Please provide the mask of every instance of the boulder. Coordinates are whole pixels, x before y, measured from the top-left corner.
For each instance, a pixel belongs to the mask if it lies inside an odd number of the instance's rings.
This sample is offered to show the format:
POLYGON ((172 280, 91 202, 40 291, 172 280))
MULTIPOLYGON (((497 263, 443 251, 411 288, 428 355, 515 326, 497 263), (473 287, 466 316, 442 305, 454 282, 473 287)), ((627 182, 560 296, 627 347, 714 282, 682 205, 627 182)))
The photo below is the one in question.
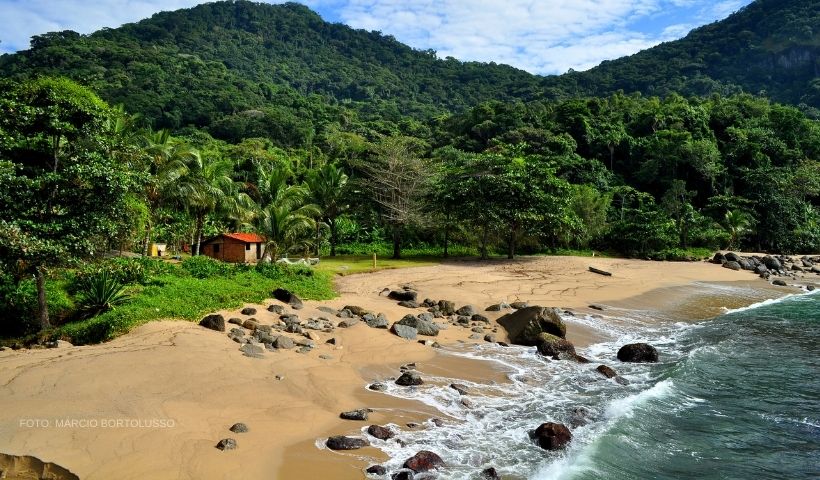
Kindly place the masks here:
POLYGON ((365 315, 366 314, 371 313, 370 311, 359 306, 352 305, 348 305, 342 308, 345 309, 349 311, 353 314, 360 317, 365 315))
POLYGON ((424 383, 421 377, 418 372, 411 370, 403 373, 395 382, 397 385, 404 386, 415 386, 420 385, 424 383))
POLYGON ((242 423, 237 423, 233 425, 232 425, 229 430, 234 433, 247 433, 249 430, 246 424, 242 423))
POLYGON ((375 383, 368 385, 368 389, 372 391, 384 391, 387 389, 386 385, 379 383, 375 383))
POLYGON ((369 327, 374 328, 387 329, 389 325, 387 318, 381 312, 377 315, 369 314, 363 315, 362 319, 369 327))
POLYGON ((365 471, 369 474, 378 475, 376 476, 381 476, 385 475, 387 471, 386 468, 380 465, 373 465, 368 467, 365 471))
POLYGON ((498 322, 506 331, 512 343, 520 345, 531 346, 537 345, 540 333, 549 333, 561 338, 565 338, 566 332, 566 326, 561 318, 559 309, 534 306, 521 309, 500 318, 498 322))
POLYGON ((484 341, 491 343, 495 343, 497 340, 495 334, 486 334, 484 337, 484 341))
POLYGON ((466 305, 461 307, 455 312, 455 313, 459 315, 467 316, 471 317, 477 313, 475 307, 472 305, 466 305))
POLYGON ((228 319, 228 323, 237 325, 242 326, 243 322, 244 322, 242 319, 235 317, 228 319))
POLYGON ((229 450, 233 450, 237 448, 237 443, 234 439, 230 438, 226 438, 221 440, 217 443, 216 448, 223 451, 229 450))
POLYGON ((332 450, 353 450, 362 448, 368 446, 369 444, 366 439, 361 438, 342 436, 334 436, 327 439, 326 444, 327 447, 332 450))
POLYGON ((391 430, 385 427, 378 425, 370 425, 367 430, 368 434, 378 439, 383 440, 387 440, 394 437, 395 435, 391 430))
POLYGON ((501 478, 495 468, 491 467, 484 469, 481 474, 481 479, 486 480, 501 480, 501 478))
POLYGON ((528 302, 524 301, 516 301, 511 303, 510 302, 510 307, 517 310, 522 309, 529 307, 529 306, 528 302))
POLYGON ((299 309, 303 308, 303 303, 301 299, 297 296, 291 292, 282 288, 278 288, 272 292, 273 297, 278 300, 289 305, 294 309, 299 309))
POLYGON ((776 279, 772 281, 772 285, 779 286, 788 286, 788 285, 784 280, 780 279, 776 279))
POLYGON ((398 471, 391 476, 391 480, 414 480, 414 472, 409 469, 403 469, 398 471))
POLYGON ((731 262, 735 262, 740 263, 742 259, 742 257, 737 254, 733 252, 729 252, 725 254, 725 257, 726 261, 731 262))
POLYGON ((502 310, 510 308, 511 307, 507 304, 502 302, 503 303, 495 304, 491 305, 486 308, 485 311, 494 312, 502 311, 502 310))
POLYGON ((347 420, 365 421, 368 417, 368 409, 356 409, 358 410, 348 411, 340 413, 340 418, 347 420))
POLYGON ((256 358, 263 358, 264 348, 258 344, 254 344, 246 343, 240 347, 240 351, 242 351, 244 355, 249 357, 256 358))
POLYGON ((255 321, 257 320, 252 318, 246 320, 242 322, 242 327, 252 331, 255 331, 259 325, 258 321, 255 321))
POLYGON ((199 325, 209 329, 221 332, 226 332, 226 324, 225 320, 223 316, 219 314, 211 314, 203 318, 199 323, 199 325))
POLYGON ((407 315, 393 325, 400 325, 414 328, 418 335, 431 336, 437 336, 439 332, 439 327, 432 322, 412 315, 407 315))
POLYGON ((417 337, 418 331, 413 327, 396 323, 394 323, 391 328, 391 332, 400 337, 409 340, 415 340, 417 337))
POLYGON ((594 413, 588 409, 584 407, 578 407, 573 409, 570 413, 569 418, 570 425, 575 428, 589 424, 593 419, 594 413))
POLYGON ((406 301, 402 301, 398 302, 398 305, 407 308, 419 308, 420 305, 416 301, 412 300, 404 300, 406 301))
POLYGON ((565 425, 551 422, 547 422, 540 425, 537 429, 530 433, 530 437, 535 440, 540 447, 546 450, 558 450, 563 448, 572 440, 572 435, 570 431, 565 425))
POLYGON ((359 319, 355 318, 349 318, 339 322, 338 327, 343 328, 348 328, 359 323, 359 319))
POLYGON ((282 335, 275 337, 273 342, 273 346, 278 349, 290 349, 294 348, 295 344, 293 340, 289 337, 282 335))
POLYGON ((254 315, 257 313, 257 309, 253 307, 247 307, 242 309, 240 313, 247 316, 254 315))
POLYGON ((272 304, 267 307, 267 311, 272 312, 270 313, 278 314, 280 315, 284 313, 284 307, 281 305, 276 304, 272 304))
POLYGON ((741 265, 738 262, 734 261, 728 261, 722 265, 725 269, 726 268, 737 271, 742 269, 741 265))
POLYGON ((565 339, 556 336, 548 333, 542 333, 538 335, 537 344, 537 349, 540 354, 549 357, 557 359, 561 358, 561 353, 568 354, 570 359, 576 355, 574 345, 565 339))
POLYGON ((617 357, 619 361, 636 363, 645 362, 658 362, 658 353, 656 349, 650 345, 645 343, 635 343, 622 346, 617 353, 617 357))
POLYGON ((449 316, 455 314, 455 304, 453 301, 443 300, 439 300, 438 305, 439 309, 444 316, 449 316))
POLYGON ((471 319, 473 322, 490 323, 489 319, 485 316, 480 314, 476 314, 472 315, 471 319))
POLYGON ((596 371, 600 373, 607 378, 613 378, 617 376, 617 372, 613 369, 610 367, 606 365, 599 365, 596 369, 596 371))
POLYGON ((724 254, 717 252, 712 259, 711 262, 712 263, 720 265, 726 262, 727 260, 724 254))
POLYGON ((756 270, 755 269, 755 264, 747 259, 743 258, 738 262, 743 270, 752 271, 756 270))
POLYGON ((410 290, 393 290, 388 294, 388 298, 398 301, 411 301, 415 302, 417 299, 417 292, 410 290))
POLYGON ((765 265, 761 264, 760 264, 755 267, 755 273, 762 275, 765 273, 770 273, 768 269, 765 265))
POLYGON ((458 384, 454 383, 450 384, 450 388, 456 391, 461 395, 467 395, 468 393, 468 387, 462 384, 458 384))
POLYGON ((417 453, 412 457, 411 457, 404 462, 403 467, 411 470, 416 473, 424 472, 444 466, 445 463, 441 457, 430 451, 422 450, 417 453))
POLYGON ((763 257, 762 261, 765 266, 770 270, 778 271, 782 269, 782 265, 779 260, 769 255, 763 257))

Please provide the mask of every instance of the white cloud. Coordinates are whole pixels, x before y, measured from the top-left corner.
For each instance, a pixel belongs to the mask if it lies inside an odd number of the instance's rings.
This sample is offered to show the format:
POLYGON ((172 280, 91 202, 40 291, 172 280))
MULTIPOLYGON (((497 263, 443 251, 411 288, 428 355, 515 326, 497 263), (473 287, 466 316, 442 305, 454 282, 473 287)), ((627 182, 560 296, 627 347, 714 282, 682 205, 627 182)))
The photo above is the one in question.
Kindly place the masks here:
MULTIPOLYGON (((751 1, 749 0, 514 0, 302 0, 306 5, 332 16, 353 27, 380 31, 416 48, 437 50, 439 57, 451 56, 463 60, 490 61, 509 64, 534 73, 562 73, 568 69, 585 70, 605 60, 631 54, 662 42, 683 36, 693 27, 719 19, 751 1)), ((0 18, 5 18, 0 51, 14 51, 27 47, 29 36, 49 31, 69 29, 88 34, 104 26, 113 27, 147 17, 156 12, 193 6, 202 0, 119 0, 101 1, 65 0, 0 0, 0 18)))

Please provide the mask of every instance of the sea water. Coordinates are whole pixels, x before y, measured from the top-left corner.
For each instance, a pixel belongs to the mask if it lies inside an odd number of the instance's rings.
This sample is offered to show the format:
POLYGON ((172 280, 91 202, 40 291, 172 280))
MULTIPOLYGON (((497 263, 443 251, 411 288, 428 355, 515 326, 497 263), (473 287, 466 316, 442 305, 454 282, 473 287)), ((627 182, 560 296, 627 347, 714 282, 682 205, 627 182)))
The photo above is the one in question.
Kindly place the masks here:
POLYGON ((804 294, 759 303, 695 323, 658 319, 660 312, 607 310, 608 318, 581 316, 565 318, 571 330, 574 323, 599 331, 605 340, 577 351, 591 360, 590 364, 544 359, 532 348, 488 344, 449 349, 448 354, 488 360, 507 373, 509 383, 492 384, 429 376, 420 368, 426 384, 410 388, 391 385, 385 394, 417 399, 442 411, 443 427, 429 422, 418 430, 396 425, 404 442, 370 440, 391 457, 382 465, 394 471, 419 449, 435 451, 449 464, 437 474, 440 479, 478 479, 483 468, 494 467, 504 479, 791 479, 820 478, 820 295, 804 294), (529 440, 528 432, 547 421, 569 424, 579 406, 587 410, 588 424, 572 429, 573 441, 563 452, 546 452, 529 440), (646 341, 660 350, 659 364, 619 363, 614 357, 621 344, 646 341), (599 363, 613 367, 630 383, 622 385, 594 371, 599 363), (447 386, 454 381, 468 386, 471 405, 462 405, 460 394, 447 386))

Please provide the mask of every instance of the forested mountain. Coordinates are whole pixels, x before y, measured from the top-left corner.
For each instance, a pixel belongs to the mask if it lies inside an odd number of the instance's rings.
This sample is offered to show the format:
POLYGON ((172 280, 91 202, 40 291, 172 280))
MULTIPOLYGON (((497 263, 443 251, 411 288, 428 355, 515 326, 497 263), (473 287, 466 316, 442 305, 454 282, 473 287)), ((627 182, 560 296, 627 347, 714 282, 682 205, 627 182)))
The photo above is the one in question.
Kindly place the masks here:
POLYGON ((779 102, 797 105, 802 103, 815 108, 820 107, 820 6, 820 0, 757 0, 726 19, 694 30, 683 39, 662 44, 628 57, 606 62, 586 72, 573 72, 557 77, 547 77, 543 82, 547 96, 562 96, 583 94, 600 96, 622 91, 664 96, 672 92, 688 95, 729 94, 742 91, 767 96, 779 102))
POLYGON ((820 107, 819 53, 820 47, 820 0, 759 0, 725 20, 696 30, 682 40, 666 43, 632 56, 605 63, 587 72, 571 72, 563 76, 539 77, 508 66, 437 58, 434 52, 414 50, 389 36, 325 22, 307 7, 293 3, 273 5, 240 1, 203 4, 190 9, 159 13, 144 21, 83 36, 71 31, 50 33, 34 37, 31 50, 0 57, 0 76, 20 78, 34 74, 65 75, 90 87, 111 104, 123 104, 156 128, 200 127, 228 140, 238 140, 250 130, 280 129, 286 144, 310 143, 310 133, 299 129, 306 118, 314 127, 328 122, 345 123, 345 110, 357 111, 362 119, 399 123, 404 117, 425 120, 439 114, 462 111, 487 100, 506 101, 564 98, 580 95, 604 96, 620 90, 648 95, 731 93, 762 93, 778 101, 820 107))

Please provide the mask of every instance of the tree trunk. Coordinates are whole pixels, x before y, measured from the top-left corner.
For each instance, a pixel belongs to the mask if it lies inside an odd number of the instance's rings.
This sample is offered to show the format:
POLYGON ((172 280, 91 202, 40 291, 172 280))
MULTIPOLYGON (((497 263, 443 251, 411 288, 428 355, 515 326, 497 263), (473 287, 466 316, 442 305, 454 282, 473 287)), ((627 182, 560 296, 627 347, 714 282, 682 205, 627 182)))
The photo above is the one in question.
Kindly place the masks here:
POLYGON ((393 254, 392 259, 401 259, 401 227, 397 225, 398 226, 394 226, 393 233, 393 254))
POLYGON ((610 156, 610 171, 614 173, 614 145, 609 144, 611 145, 608 145, 610 156))
MULTIPOLYGON (((320 255, 321 238, 320 229, 320 225, 321 225, 319 221, 317 221, 316 224, 316 238, 315 253, 318 258, 320 255)), ((306 250, 307 252, 307 247, 306 250)))
POLYGON ((202 235, 204 220, 204 215, 200 214, 197 214, 196 223, 196 233, 195 231, 196 246, 194 255, 197 256, 200 254, 200 248, 202 239, 202 235))
POLYGON ((41 330, 47 329, 51 327, 46 297, 45 284, 45 276, 44 267, 36 267, 36 275, 35 273, 38 301, 38 311, 41 330))
POLYGON ((449 249, 449 241, 450 219, 450 213, 448 212, 446 216, 446 220, 444 228, 444 244, 443 257, 448 259, 449 255, 448 247, 449 249))
POLYGON ((150 220, 147 223, 146 235, 144 244, 143 249, 143 256, 148 256, 151 242, 152 224, 150 220))
POLYGON ((337 236, 337 226, 335 220, 329 221, 330 235, 330 256, 335 258, 336 254, 336 246, 338 241, 337 236))
POLYGON ((508 259, 514 259, 515 253, 515 236, 516 238, 515 230, 511 228, 508 237, 507 245, 508 249, 507 256, 508 259))
POLYGON ((487 244, 489 231, 486 222, 483 226, 481 243, 480 250, 480 258, 485 261, 488 257, 487 244))

